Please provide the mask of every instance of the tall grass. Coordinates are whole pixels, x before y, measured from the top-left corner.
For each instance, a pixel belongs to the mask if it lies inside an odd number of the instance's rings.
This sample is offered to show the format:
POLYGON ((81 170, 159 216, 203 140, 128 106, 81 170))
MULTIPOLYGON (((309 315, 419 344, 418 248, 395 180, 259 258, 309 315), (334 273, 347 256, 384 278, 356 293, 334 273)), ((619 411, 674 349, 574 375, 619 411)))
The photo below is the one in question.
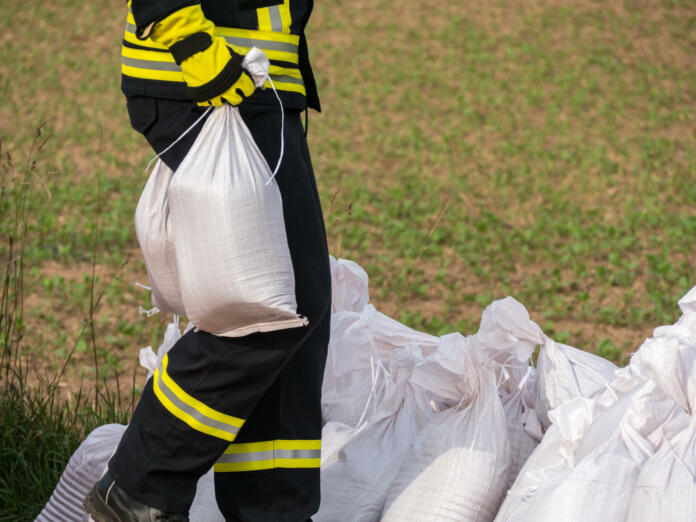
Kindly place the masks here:
MULTIPOLYGON (((0 229, 2 233, 2 284, 0 296, 0 392, 0 521, 33 520, 47 501, 69 458, 86 435, 97 426, 111 422, 125 422, 133 407, 132 394, 129 402, 123 399, 118 381, 115 392, 108 387, 104 375, 100 375, 94 320, 104 292, 110 281, 101 289, 96 288, 94 270, 92 271, 89 312, 82 324, 76 341, 59 370, 52 375, 40 370, 31 360, 31 346, 25 346, 24 298, 25 250, 31 240, 28 231, 30 200, 35 197, 51 197, 42 181, 39 167, 42 152, 50 136, 42 125, 37 128, 26 161, 16 164, 11 155, 0 146, 2 181, 0 185, 0 229), (81 389, 68 400, 61 397, 59 385, 60 379, 75 351, 75 346, 84 337, 88 338, 94 352, 95 380, 92 390, 81 389)), ((93 250, 93 267, 97 255, 93 250)), ((99 228, 95 232, 95 245, 99 228)))

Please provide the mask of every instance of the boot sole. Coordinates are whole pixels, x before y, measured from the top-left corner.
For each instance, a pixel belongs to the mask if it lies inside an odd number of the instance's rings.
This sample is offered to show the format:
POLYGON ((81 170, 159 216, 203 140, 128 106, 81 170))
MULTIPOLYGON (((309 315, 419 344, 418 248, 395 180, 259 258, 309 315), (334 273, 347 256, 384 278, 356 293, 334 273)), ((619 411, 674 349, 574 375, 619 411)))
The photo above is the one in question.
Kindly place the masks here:
POLYGON ((97 485, 95 484, 83 501, 83 506, 91 522, 121 522, 118 516, 104 501, 99 494, 97 489, 97 485))

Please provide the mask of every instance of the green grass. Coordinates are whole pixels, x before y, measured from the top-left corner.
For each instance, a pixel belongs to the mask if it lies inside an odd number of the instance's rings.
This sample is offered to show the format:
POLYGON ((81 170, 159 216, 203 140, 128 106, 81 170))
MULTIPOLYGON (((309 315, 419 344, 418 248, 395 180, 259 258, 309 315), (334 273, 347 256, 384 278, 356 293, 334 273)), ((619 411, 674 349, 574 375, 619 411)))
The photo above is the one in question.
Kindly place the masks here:
MULTIPOLYGON (((692 267, 696 221, 696 64, 692 57, 696 38, 696 10, 687 2, 660 2, 649 7, 633 0, 614 5, 576 0, 561 7, 542 1, 522 6, 507 1, 396 6, 391 1, 319 3, 308 32, 325 113, 311 116, 309 136, 333 253, 359 262, 370 272, 372 301, 388 314, 433 333, 476 329, 481 309, 493 299, 513 294, 550 333, 562 332, 567 342, 596 352, 603 338, 631 350, 657 325, 676 319, 676 299, 696 282, 692 267)), ((57 335, 55 331, 85 311, 86 279, 91 277, 91 252, 96 251, 100 282, 116 278, 108 288, 98 333, 112 341, 103 347, 114 369, 126 369, 137 348, 157 341, 167 318, 147 319, 136 314, 137 305, 149 306, 146 294, 132 285, 146 280, 132 225, 134 207, 145 180, 144 166, 152 155, 142 139, 130 129, 118 84, 123 8, 104 1, 78 7, 65 0, 49 4, 11 0, 0 6, 0 52, 1 74, 0 139, 10 154, 21 155, 37 123, 45 120, 53 136, 44 153, 46 163, 30 210, 27 289, 31 297, 32 342, 48 361, 76 339, 76 326, 57 335), (22 36, 19 27, 41 27, 31 40, 22 36)), ((83 358, 76 357, 74 371, 84 375, 83 358)))
MULTIPOLYGON (((4 260, 0 273, 0 429, 0 521, 33 520, 41 510, 52 492, 69 458, 91 430, 100 425, 112 422, 126 423, 133 406, 136 394, 133 381, 123 390, 117 375, 115 390, 109 381, 110 372, 99 354, 95 323, 95 315, 109 285, 101 286, 94 275, 84 280, 76 295, 65 296, 67 302, 76 297, 88 297, 89 307, 75 343, 67 351, 52 353, 53 362, 62 361, 61 369, 51 372, 36 366, 37 358, 26 342, 36 310, 32 309, 27 321, 24 304, 25 297, 26 263, 29 241, 28 225, 35 192, 32 181, 39 171, 41 154, 49 139, 39 126, 32 140, 26 163, 16 165, 8 155, 0 156, 0 169, 4 175, 0 189, 5 203, 0 221, 2 227, 4 260), (76 393, 63 394, 65 370, 73 356, 88 351, 88 344, 93 353, 93 387, 80 385, 76 393)), ((55 281, 49 280, 44 286, 50 289, 56 284, 62 290, 68 288, 59 276, 55 281)), ((63 345, 67 347, 67 336, 60 334, 63 345)))
POLYGON ((0 400, 0 465, 4 471, 0 475, 0 521, 34 520, 46 503, 57 483, 69 458, 92 429, 104 424, 114 422, 127 423, 128 411, 121 403, 100 401, 96 404, 84 395, 76 395, 67 405, 62 401, 58 390, 47 384, 39 392, 26 390, 27 386, 19 378, 16 389, 6 389, 0 400))

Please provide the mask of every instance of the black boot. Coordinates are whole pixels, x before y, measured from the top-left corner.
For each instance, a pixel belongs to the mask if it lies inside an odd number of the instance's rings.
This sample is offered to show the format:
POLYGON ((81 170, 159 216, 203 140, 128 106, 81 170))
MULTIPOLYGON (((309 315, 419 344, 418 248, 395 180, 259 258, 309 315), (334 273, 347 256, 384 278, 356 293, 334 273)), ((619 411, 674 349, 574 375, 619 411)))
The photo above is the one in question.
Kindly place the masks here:
POLYGON ((116 484, 108 471, 104 475, 92 488, 83 501, 83 505, 92 522, 189 522, 188 514, 180 514, 168 513, 152 507, 147 506, 128 495, 116 484))

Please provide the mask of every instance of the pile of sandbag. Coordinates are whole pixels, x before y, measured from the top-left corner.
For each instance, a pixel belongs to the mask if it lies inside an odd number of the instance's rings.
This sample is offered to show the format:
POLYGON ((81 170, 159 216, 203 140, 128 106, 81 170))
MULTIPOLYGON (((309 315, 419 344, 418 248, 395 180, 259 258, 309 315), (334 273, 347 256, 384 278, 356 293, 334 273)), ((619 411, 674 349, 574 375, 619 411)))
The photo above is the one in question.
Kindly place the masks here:
MULTIPOLYGON (((590 353, 552 341, 531 319, 522 304, 509 297, 492 303, 483 312, 479 329, 474 335, 449 334, 440 338, 415 331, 377 311, 369 302, 367 273, 354 262, 331 258, 333 297, 331 333, 321 406, 325 424, 322 439, 322 504, 314 520, 324 522, 416 521, 519 522, 619 520, 631 522, 696 520, 696 287, 679 302, 684 315, 675 325, 657 328, 624 369, 590 353), (533 353, 538 349, 536 368, 531 363, 533 353)), ((118 443, 123 426, 101 428, 90 435, 71 460, 40 520, 82 520, 81 498, 99 474, 118 443)), ((211 471, 200 480, 190 520, 215 522, 223 519, 216 505, 211 471)), ((151 370, 181 335, 177 319, 168 328, 159 351, 141 350, 141 364, 151 370)))
MULTIPOLYGON (((495 302, 484 311, 478 333, 467 337, 455 333, 439 339, 416 332, 380 314, 369 303, 366 274, 354 262, 332 260, 334 291, 334 311, 322 406, 326 424, 323 440, 322 475, 322 503, 316 521, 375 521, 493 520, 508 487, 543 435, 543 427, 535 410, 537 395, 550 404, 556 397, 538 392, 536 373, 528 364, 534 350, 545 342, 545 336, 520 303, 511 298, 495 302)), ((553 368, 550 372, 553 392, 562 393, 563 383, 553 378, 553 368)))
MULTIPOLYGON (((639 522, 658 521, 696 521, 696 422, 693 415, 696 402, 696 287, 678 302, 684 315, 675 325, 656 328, 653 336, 642 344, 627 367, 616 371, 613 379, 601 386, 603 377, 597 374, 593 388, 579 386, 563 399, 547 408, 548 430, 542 442, 528 460, 511 488, 495 522, 589 521, 595 520, 639 522)), ((537 372, 543 373, 541 362, 537 372)))

